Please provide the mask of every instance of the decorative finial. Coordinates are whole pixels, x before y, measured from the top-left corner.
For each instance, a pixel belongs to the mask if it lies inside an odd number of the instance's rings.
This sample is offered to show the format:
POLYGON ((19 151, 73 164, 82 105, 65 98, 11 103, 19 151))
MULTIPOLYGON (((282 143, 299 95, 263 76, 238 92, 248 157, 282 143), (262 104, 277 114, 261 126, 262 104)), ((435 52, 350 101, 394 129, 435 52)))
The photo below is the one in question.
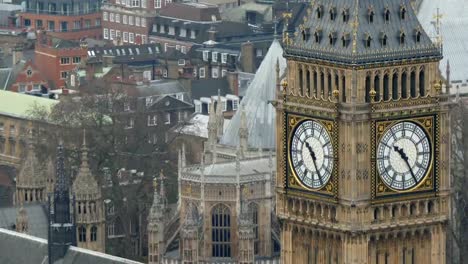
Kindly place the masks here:
POLYGON ((374 89, 372 89, 369 94, 370 96, 371 102, 375 102, 376 92, 374 89))
POLYGON ((438 80, 434 81, 434 88, 436 92, 437 95, 439 95, 441 91, 442 87, 442 80, 440 80, 436 81, 438 80))
POLYGON ((339 90, 336 88, 335 88, 332 93, 337 103, 339 99, 339 94, 340 94, 339 90))
POLYGON ((283 89, 283 94, 287 93, 286 92, 287 86, 288 88, 288 84, 286 80, 283 80, 281 83, 281 85, 283 89))

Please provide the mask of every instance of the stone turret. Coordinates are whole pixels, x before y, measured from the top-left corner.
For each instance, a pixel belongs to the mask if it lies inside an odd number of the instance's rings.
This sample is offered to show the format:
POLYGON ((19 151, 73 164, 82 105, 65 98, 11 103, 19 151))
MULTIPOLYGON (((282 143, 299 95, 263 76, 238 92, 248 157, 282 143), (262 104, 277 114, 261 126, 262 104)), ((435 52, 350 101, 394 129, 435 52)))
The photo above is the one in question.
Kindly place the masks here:
POLYGON ((17 214, 16 221, 16 231, 22 233, 27 233, 28 231, 28 218, 27 213, 24 207, 22 205, 17 214))
POLYGON ((241 112, 239 132, 238 131, 239 136, 239 140, 240 150, 241 157, 245 157, 246 152, 247 154, 248 146, 248 138, 249 132, 247 126, 247 121, 246 114, 243 107, 242 106, 241 112))
POLYGON ((238 264, 254 264, 254 244, 255 234, 253 228, 253 220, 249 212, 247 204, 244 200, 241 204, 241 210, 239 218, 239 226, 238 231, 239 247, 238 264))
POLYGON ((216 111, 217 129, 217 136, 220 140, 223 135, 224 128, 224 124, 223 105, 225 104, 223 104, 220 92, 220 90, 218 90, 218 94, 216 111))
POLYGON ((211 103, 209 108, 209 112, 208 131, 208 149, 211 150, 217 142, 217 121, 215 109, 214 105, 214 101, 212 98, 211 103))
POLYGON ((76 216, 77 236, 78 246, 84 248, 102 252, 105 252, 105 222, 104 207, 100 188, 95 178, 91 172, 88 161, 88 149, 86 143, 85 131, 83 137, 83 144, 81 152, 81 165, 77 176, 73 184, 73 192, 76 197, 77 212, 76 216))
POLYGON ((148 264, 157 264, 162 263, 162 257, 164 253, 165 247, 165 241, 164 237, 165 229, 164 208, 162 200, 158 191, 157 184, 157 179, 156 176, 153 180, 153 189, 154 193, 153 202, 148 218, 148 264))
POLYGON ((45 202, 45 186, 46 188, 45 179, 45 173, 44 166, 40 164, 35 153, 33 142, 32 131, 30 131, 28 142, 27 154, 17 177, 16 188, 16 196, 15 203, 19 204, 35 202, 45 202))
POLYGON ((185 220, 183 224, 183 228, 181 230, 181 236, 182 252, 184 252, 182 256, 182 263, 198 263, 199 243, 199 235, 198 231, 199 225, 199 217, 196 208, 190 206, 186 212, 185 220))

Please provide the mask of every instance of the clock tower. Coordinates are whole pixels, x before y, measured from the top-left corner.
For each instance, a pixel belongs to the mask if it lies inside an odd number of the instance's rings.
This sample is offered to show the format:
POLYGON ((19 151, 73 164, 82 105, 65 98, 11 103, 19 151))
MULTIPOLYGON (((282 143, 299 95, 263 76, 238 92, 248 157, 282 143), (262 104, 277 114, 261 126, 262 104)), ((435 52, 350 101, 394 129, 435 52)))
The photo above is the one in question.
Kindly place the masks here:
POLYGON ((446 241, 450 207, 449 150, 450 127, 448 95, 442 90, 438 63, 442 59, 441 48, 432 42, 419 23, 409 0, 313 0, 294 35, 283 34, 288 71, 277 94, 277 215, 282 222, 281 255, 282 263, 335 263, 404 264, 427 263, 446 264, 446 241))

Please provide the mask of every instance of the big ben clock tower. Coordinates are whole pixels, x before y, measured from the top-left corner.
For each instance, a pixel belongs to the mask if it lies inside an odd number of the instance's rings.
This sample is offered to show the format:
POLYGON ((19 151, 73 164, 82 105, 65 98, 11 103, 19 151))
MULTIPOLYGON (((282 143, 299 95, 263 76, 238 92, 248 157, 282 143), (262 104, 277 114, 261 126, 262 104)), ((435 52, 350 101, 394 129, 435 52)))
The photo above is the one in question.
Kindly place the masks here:
POLYGON ((433 44, 419 23, 409 0, 312 0, 303 21, 292 36, 284 35, 285 56, 288 61, 288 71, 277 97, 277 214, 282 224, 282 263, 290 264, 355 263, 389 264, 446 263, 446 240, 450 206, 449 153, 450 122, 447 95, 442 92, 439 71, 439 62, 442 58, 440 47, 433 44))

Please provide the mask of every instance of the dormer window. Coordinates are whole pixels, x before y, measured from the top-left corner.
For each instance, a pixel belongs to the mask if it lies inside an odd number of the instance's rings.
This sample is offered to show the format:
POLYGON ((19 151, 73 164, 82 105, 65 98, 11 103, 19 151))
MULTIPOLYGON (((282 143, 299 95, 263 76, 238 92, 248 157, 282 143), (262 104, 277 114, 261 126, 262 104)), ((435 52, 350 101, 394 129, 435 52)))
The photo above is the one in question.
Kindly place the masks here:
POLYGON ((418 44, 421 40, 421 31, 418 30, 416 33, 416 41, 418 44))
POLYGON ((404 32, 403 31, 400 35, 400 43, 401 45, 405 44, 405 38, 406 36, 404 32))
POLYGON ((365 39, 365 46, 366 48, 370 48, 371 47, 371 43, 372 39, 370 35, 368 34, 366 34, 364 41, 365 39))
POLYGON ((344 23, 347 23, 349 19, 349 13, 347 9, 345 10, 343 10, 342 14, 342 18, 344 23))
POLYGON ((385 46, 383 47, 387 46, 388 39, 387 35, 384 35, 382 39, 382 46, 385 46))
POLYGON ((374 18, 375 14, 373 10, 371 9, 369 9, 368 13, 368 17, 369 23, 373 23, 374 22, 374 18))
POLYGON ((302 40, 304 41, 308 41, 310 36, 310 32, 309 34, 310 30, 307 28, 302 28, 301 30, 302 40))
POLYGON ((406 12, 407 12, 405 7, 403 5, 400 9, 400 16, 402 20, 405 20, 406 18, 406 12))
POLYGON ((334 7, 332 7, 329 12, 330 14, 330 20, 334 21, 336 18, 336 11, 334 7))
POLYGON ((390 21, 390 12, 388 8, 386 8, 384 12, 384 18, 386 22, 390 21))
POLYGON ((317 19, 318 17, 320 19, 322 16, 322 8, 320 5, 319 7, 317 7, 316 11, 317 15, 317 19))
POLYGON ((316 43, 319 43, 320 41, 321 36, 321 32, 322 31, 318 30, 314 33, 314 38, 316 43))
POLYGON ((341 39, 342 43, 343 48, 344 47, 347 47, 350 39, 350 34, 348 33, 344 33, 341 39))
POLYGON ((329 37, 329 43, 330 45, 334 45, 336 37, 336 33, 335 32, 331 32, 333 33, 330 33, 328 37, 329 37))

